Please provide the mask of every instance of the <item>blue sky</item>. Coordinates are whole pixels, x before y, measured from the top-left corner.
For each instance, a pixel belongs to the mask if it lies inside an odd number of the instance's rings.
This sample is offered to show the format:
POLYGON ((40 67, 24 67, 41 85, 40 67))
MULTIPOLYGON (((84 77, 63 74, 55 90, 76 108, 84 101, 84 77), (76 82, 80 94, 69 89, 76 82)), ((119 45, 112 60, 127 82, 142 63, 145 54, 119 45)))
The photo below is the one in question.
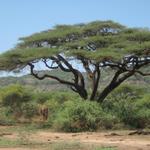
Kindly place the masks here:
POLYGON ((39 31, 48 29, 52 27, 57 24, 72 24, 77 23, 88 22, 96 20, 113 20, 121 23, 128 26, 133 27, 150 27, 150 18, 149 20, 150 12, 150 0, 0 0, 0 53, 11 48, 16 45, 18 37, 26 36, 39 31))

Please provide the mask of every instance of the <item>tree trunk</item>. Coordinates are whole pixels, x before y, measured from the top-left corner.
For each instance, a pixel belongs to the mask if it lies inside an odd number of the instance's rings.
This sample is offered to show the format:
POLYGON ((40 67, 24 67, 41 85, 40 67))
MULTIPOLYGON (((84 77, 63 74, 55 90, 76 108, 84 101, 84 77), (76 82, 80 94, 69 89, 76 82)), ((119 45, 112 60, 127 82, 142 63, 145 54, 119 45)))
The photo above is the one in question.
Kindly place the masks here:
POLYGON ((100 75, 100 71, 98 66, 95 74, 94 73, 93 86, 92 93, 90 99, 91 100, 95 100, 95 98, 96 96, 99 83, 100 75))
POLYGON ((83 87, 78 86, 76 87, 77 91, 77 92, 83 99, 87 99, 88 98, 88 94, 86 90, 84 89, 83 88, 83 87))
POLYGON ((124 75, 124 76, 117 80, 117 76, 118 78, 119 74, 118 75, 116 74, 112 81, 102 92, 99 97, 97 101, 101 103, 104 101, 104 100, 109 94, 110 93, 123 82, 135 73, 133 72, 128 72, 128 73, 124 75))
POLYGON ((104 101, 104 100, 109 94, 110 93, 117 87, 115 84, 111 84, 107 86, 100 95, 97 101, 101 103, 104 101))

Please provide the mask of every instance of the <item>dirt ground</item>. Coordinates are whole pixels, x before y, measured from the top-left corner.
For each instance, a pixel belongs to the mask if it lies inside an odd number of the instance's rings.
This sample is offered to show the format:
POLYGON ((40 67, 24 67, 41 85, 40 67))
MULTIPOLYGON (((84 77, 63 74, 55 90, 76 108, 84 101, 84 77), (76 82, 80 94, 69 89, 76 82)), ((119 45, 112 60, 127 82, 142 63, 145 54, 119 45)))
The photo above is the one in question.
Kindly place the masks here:
POLYGON ((129 136, 127 131, 119 131, 117 132, 109 132, 101 132, 97 133, 92 132, 76 133, 57 133, 43 132, 39 132, 35 135, 33 136, 36 140, 37 136, 42 138, 39 139, 41 140, 46 141, 67 141, 78 141, 82 143, 93 144, 104 146, 118 147, 119 150, 150 150, 150 136, 144 135, 137 135, 129 136))
MULTIPOLYGON (((133 131, 110 131, 92 132, 72 133, 62 133, 54 132, 46 130, 43 131, 41 130, 38 131, 29 135, 29 138, 33 141, 44 143, 57 142, 78 142, 86 144, 92 144, 100 146, 108 146, 113 147, 119 150, 150 150, 150 135, 128 135, 128 134, 133 131)), ((3 134, 3 136, 4 138, 13 139, 13 140, 19 138, 17 133, 15 132, 10 133, 12 134, 3 134)), ((0 148, 0 150, 30 150, 27 148, 0 148)))

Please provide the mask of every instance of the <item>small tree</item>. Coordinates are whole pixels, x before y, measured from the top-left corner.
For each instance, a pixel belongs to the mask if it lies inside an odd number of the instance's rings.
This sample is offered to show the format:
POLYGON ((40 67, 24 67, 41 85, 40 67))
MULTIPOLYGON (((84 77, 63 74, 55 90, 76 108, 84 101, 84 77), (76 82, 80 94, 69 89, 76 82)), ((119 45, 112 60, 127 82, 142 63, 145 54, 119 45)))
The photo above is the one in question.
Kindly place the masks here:
POLYGON ((19 85, 15 84, 16 85, 11 85, 2 89, 1 90, 0 96, 1 96, 0 100, 0 104, 3 106, 10 108, 11 111, 17 119, 19 117, 22 115, 22 105, 27 102, 31 100, 32 97, 28 90, 19 85))
POLYGON ((140 69, 147 66, 150 64, 150 31, 145 29, 133 28, 128 28, 124 26, 114 22, 110 21, 97 21, 86 24, 68 25, 58 25, 53 29, 46 31, 34 34, 28 37, 20 38, 21 42, 13 49, 0 55, 0 70, 11 70, 20 69, 29 66, 31 71, 32 75, 40 80, 47 78, 53 79, 58 81, 59 83, 68 85, 72 90, 80 95, 83 99, 87 99, 94 100, 98 102, 103 102, 108 95, 110 93, 123 82, 127 79, 135 74, 139 74, 143 76, 150 75, 150 73, 144 72, 140 69), (68 80, 65 80, 50 74, 45 74, 41 76, 38 72, 35 71, 35 64, 40 61, 43 62, 46 67, 51 70, 59 68, 63 71, 69 73, 73 75, 72 81, 68 80), (110 82, 100 93, 99 88, 100 84, 101 72, 105 68, 110 68, 116 71, 112 77, 110 82), (79 68, 77 69, 72 65, 72 61, 76 62, 81 64, 85 71, 88 77, 88 80, 91 84, 91 91, 88 90, 85 84, 85 77, 79 68))

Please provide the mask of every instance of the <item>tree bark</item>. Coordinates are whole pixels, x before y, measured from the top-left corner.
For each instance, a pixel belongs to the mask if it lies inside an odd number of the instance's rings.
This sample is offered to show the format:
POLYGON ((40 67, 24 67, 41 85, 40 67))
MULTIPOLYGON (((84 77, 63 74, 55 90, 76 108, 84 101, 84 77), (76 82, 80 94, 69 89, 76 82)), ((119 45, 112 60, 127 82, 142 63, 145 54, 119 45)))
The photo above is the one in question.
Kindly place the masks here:
POLYGON ((103 91, 100 95, 97 101, 101 103, 104 101, 104 100, 109 94, 110 93, 118 86, 115 84, 109 84, 103 91))
POLYGON ((98 102, 102 103, 109 94, 123 82, 135 73, 134 71, 129 72, 127 73, 119 79, 119 75, 122 73, 124 73, 120 71, 122 70, 120 70, 117 72, 116 73, 110 84, 103 90, 99 97, 97 101, 98 102))
POLYGON ((93 82, 93 88, 92 93, 90 97, 90 100, 95 100, 95 99, 97 92, 100 78, 100 70, 98 64, 95 69, 94 77, 93 82))

